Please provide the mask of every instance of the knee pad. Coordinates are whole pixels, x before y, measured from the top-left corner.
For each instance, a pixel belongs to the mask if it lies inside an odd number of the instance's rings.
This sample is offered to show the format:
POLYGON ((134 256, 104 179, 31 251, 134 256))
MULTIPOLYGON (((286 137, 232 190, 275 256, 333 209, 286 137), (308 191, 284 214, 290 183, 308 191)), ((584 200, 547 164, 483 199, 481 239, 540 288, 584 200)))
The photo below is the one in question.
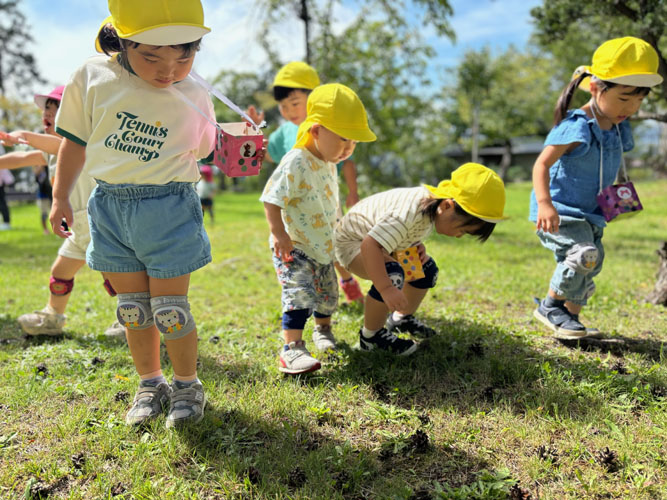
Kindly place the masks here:
POLYGON ((411 281, 407 283, 414 288, 421 289, 427 289, 434 288, 437 282, 439 270, 433 258, 430 258, 423 266, 424 277, 417 280, 411 281))
POLYGON ((588 274, 596 267, 599 254, 598 250, 593 243, 589 242, 575 244, 567 251, 564 265, 576 272, 580 273, 584 275, 588 274))
MULTIPOLYGON (((393 261, 389 261, 385 263, 386 272, 388 276, 391 281, 393 286, 399 289, 402 289, 404 284, 404 272, 401 266, 397 262, 393 261)), ((380 302, 384 302, 381 295, 374 285, 372 285, 368 293, 372 298, 380 302)))
POLYGON ((196 327, 195 321, 190 312, 190 306, 188 302, 187 296, 162 296, 150 298, 150 304, 156 326, 166 340, 174 340, 185 336, 192 332, 196 327))
POLYGON ((74 278, 69 280, 65 280, 51 276, 49 286, 50 291, 53 295, 62 296, 69 294, 73 290, 74 278))
POLYGON ((293 329, 298 330, 303 330, 305 326, 307 320, 311 314, 311 309, 299 309, 297 310, 292 310, 284 312, 282 318, 282 328, 285 330, 289 330, 293 329))
POLYGON ((136 293, 122 293, 117 295, 118 299, 117 316, 119 323, 128 328, 140 330, 145 329, 153 325, 153 317, 151 309, 150 298, 149 292, 140 292, 136 293))

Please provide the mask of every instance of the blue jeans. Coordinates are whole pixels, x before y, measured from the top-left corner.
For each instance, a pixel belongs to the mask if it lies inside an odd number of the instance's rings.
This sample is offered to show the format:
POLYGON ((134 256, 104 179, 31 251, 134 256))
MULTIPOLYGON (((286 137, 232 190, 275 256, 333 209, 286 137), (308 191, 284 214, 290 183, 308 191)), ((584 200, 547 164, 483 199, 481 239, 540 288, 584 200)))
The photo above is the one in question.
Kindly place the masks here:
POLYGON ((536 233, 540 239, 543 246, 554 252, 554 256, 557 263, 556 268, 551 278, 550 287, 556 294, 563 296, 569 301, 575 304, 585 305, 595 289, 593 279, 601 270, 604 258, 604 249, 601 240, 605 228, 593 225, 586 220, 567 216, 561 216, 561 222, 558 233, 546 233, 540 230, 536 233), (591 243, 598 249, 598 256, 596 264, 591 271, 585 274, 572 269, 565 264, 566 254, 574 245, 584 243, 591 243))

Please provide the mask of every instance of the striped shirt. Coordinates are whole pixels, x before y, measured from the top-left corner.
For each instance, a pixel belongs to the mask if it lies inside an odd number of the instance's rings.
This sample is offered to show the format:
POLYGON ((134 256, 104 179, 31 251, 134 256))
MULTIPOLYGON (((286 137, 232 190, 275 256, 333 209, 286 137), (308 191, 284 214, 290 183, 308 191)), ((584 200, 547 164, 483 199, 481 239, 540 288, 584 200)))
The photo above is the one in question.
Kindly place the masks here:
POLYGON ((375 240, 389 253, 412 246, 424 240, 431 232, 434 226, 430 218, 421 213, 421 200, 430 197, 430 193, 423 187, 399 188, 375 194, 362 200, 351 208, 337 226, 335 242, 337 259, 346 267, 359 254, 361 243, 365 236, 370 236, 375 240))

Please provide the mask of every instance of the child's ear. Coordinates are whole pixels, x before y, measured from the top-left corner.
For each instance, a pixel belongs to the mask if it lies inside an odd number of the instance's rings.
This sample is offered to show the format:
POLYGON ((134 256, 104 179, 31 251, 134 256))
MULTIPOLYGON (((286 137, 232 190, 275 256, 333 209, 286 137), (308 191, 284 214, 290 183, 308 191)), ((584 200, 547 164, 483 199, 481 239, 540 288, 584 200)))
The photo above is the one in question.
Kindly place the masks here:
POLYGON ((443 199, 438 206, 437 213, 441 214, 445 212, 454 208, 454 201, 451 199, 443 199))
POLYGON ((315 139, 319 139, 319 134, 321 126, 321 125, 316 123, 311 126, 310 131, 311 136, 315 139))

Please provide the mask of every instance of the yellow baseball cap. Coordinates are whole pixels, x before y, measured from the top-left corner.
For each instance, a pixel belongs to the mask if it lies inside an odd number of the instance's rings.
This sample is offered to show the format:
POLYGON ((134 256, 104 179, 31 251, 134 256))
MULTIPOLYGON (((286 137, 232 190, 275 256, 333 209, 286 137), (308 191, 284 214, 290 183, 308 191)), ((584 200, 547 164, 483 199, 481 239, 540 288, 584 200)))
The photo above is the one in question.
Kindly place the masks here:
MULTIPOLYGON (((204 25, 204 15, 201 0, 108 0, 108 4, 111 15, 102 22, 100 30, 107 24, 112 24, 120 38, 127 39, 138 43, 158 46, 183 44, 198 40, 211 30, 204 25)), ((102 52, 100 45, 96 39, 96 48, 98 52, 102 52)))
POLYGON ((279 70, 274 79, 273 86, 278 86, 292 88, 311 90, 320 85, 320 79, 315 69, 309 65, 303 62, 295 61, 285 65, 279 70))
MULTIPOLYGON (((618 84, 639 87, 651 87, 662 83, 663 79, 658 73, 659 60, 658 55, 654 48, 645 41, 635 37, 622 37, 604 42, 594 53, 591 66, 581 66, 576 69, 573 75, 573 79, 585 72, 595 76, 601 80, 618 84)), ((590 91, 590 78, 585 78, 578 87, 583 90, 590 91)))
POLYGON ((505 203, 505 188, 502 180, 494 171, 480 164, 474 163, 466 163, 452 172, 451 180, 442 180, 437 187, 427 185, 423 186, 429 190, 434 197, 445 199, 453 199, 468 213, 484 221, 495 223, 509 219, 503 215, 505 203))
POLYGON ((376 135, 370 130, 365 109, 362 102, 354 91, 347 86, 337 83, 333 83, 316 87, 310 94, 307 101, 307 116, 305 120, 299 127, 295 147, 304 147, 308 140, 310 128, 315 124, 319 124, 343 138, 360 142, 371 142, 376 140, 376 135))

